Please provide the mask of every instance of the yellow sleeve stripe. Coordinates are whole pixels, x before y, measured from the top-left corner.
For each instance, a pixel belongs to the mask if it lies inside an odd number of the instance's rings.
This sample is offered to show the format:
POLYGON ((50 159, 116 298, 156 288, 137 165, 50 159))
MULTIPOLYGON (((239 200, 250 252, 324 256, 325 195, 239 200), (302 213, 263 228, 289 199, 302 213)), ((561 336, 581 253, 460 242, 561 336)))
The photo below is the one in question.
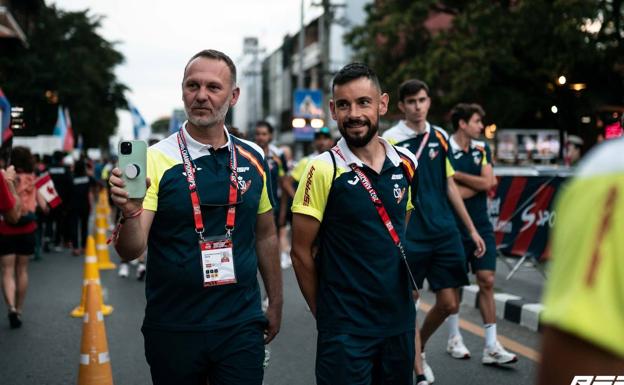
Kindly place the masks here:
POLYGON ((235 145, 240 153, 254 165, 260 174, 260 175, 264 177, 264 169, 261 164, 257 161, 256 157, 251 154, 251 153, 244 149, 239 145, 235 145))
POLYGON ((260 202, 258 208, 257 214, 262 214, 266 212, 267 212, 273 208, 270 200, 268 194, 266 179, 266 175, 264 174, 262 175, 263 183, 263 187, 261 193, 260 202))

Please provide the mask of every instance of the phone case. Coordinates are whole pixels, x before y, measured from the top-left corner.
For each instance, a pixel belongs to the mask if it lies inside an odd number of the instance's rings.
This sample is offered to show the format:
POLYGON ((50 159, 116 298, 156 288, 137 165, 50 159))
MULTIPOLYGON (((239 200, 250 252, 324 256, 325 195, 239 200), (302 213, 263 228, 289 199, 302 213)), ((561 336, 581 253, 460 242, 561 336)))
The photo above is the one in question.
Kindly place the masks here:
POLYGON ((132 140, 130 141, 124 141, 120 142, 118 151, 119 161, 119 168, 122 172, 122 178, 125 183, 125 189, 129 194, 129 198, 141 198, 145 197, 146 191, 147 163, 146 157, 147 149, 147 145, 145 141, 139 140, 132 140), (122 154, 121 150, 121 142, 131 142, 132 144, 132 149, 130 154, 122 154))

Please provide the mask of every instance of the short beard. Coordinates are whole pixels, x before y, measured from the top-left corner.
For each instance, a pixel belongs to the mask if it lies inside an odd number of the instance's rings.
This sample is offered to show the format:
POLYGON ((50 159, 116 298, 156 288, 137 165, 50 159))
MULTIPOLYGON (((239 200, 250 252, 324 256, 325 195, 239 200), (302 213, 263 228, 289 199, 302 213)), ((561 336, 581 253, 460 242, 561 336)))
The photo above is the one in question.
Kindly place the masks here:
MULTIPOLYGON (((341 134, 347 143, 349 147, 360 148, 366 146, 378 132, 378 123, 372 124, 370 120, 366 118, 360 119, 350 119, 345 121, 341 124, 339 124, 339 130, 341 134), (348 135, 347 130, 345 126, 351 123, 362 123, 366 125, 368 129, 364 135, 355 137, 348 135)), ((379 115, 377 121, 379 123, 379 115)))
POLYGON ((190 108, 186 111, 189 122, 196 127, 201 128, 207 128, 212 127, 219 122, 224 122, 228 111, 231 99, 230 97, 223 105, 220 110, 216 111, 216 112, 213 116, 197 118, 193 117, 190 113, 190 108))

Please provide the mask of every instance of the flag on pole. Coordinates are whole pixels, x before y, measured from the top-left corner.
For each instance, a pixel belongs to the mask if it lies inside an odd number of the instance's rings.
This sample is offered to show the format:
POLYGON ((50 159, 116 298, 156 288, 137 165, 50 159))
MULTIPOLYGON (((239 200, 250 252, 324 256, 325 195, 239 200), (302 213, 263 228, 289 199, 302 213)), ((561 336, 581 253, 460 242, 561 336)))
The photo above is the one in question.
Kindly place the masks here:
POLYGON ((12 137, 13 133, 10 126, 11 120, 11 106, 8 100, 5 96, 1 88, 0 89, 0 145, 1 145, 12 137))
POLYGON ((136 107, 131 103, 129 103, 128 106, 132 117, 133 125, 134 139, 143 140, 147 141, 151 133, 151 129, 142 116, 136 107))
POLYGON ((75 144, 74 135, 70 117, 68 108, 64 108, 64 114, 66 126, 66 132, 65 136, 63 140, 63 151, 70 152, 74 150, 75 144))
POLYGON ((61 138, 61 143, 64 144, 64 141, 67 130, 67 126, 66 124, 65 117, 62 106, 60 104, 58 107, 57 120, 54 128, 53 135, 61 138))

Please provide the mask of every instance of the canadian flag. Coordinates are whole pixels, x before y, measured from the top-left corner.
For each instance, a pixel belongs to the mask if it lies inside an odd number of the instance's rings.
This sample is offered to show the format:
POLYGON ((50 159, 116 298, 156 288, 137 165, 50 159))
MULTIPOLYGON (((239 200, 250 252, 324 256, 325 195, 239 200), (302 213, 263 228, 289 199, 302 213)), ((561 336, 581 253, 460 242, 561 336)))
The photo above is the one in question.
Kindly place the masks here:
POLYGON ((45 173, 36 180, 35 185, 38 191, 49 205, 52 208, 54 208, 61 204, 62 201, 58 194, 56 190, 53 182, 49 174, 45 173))

